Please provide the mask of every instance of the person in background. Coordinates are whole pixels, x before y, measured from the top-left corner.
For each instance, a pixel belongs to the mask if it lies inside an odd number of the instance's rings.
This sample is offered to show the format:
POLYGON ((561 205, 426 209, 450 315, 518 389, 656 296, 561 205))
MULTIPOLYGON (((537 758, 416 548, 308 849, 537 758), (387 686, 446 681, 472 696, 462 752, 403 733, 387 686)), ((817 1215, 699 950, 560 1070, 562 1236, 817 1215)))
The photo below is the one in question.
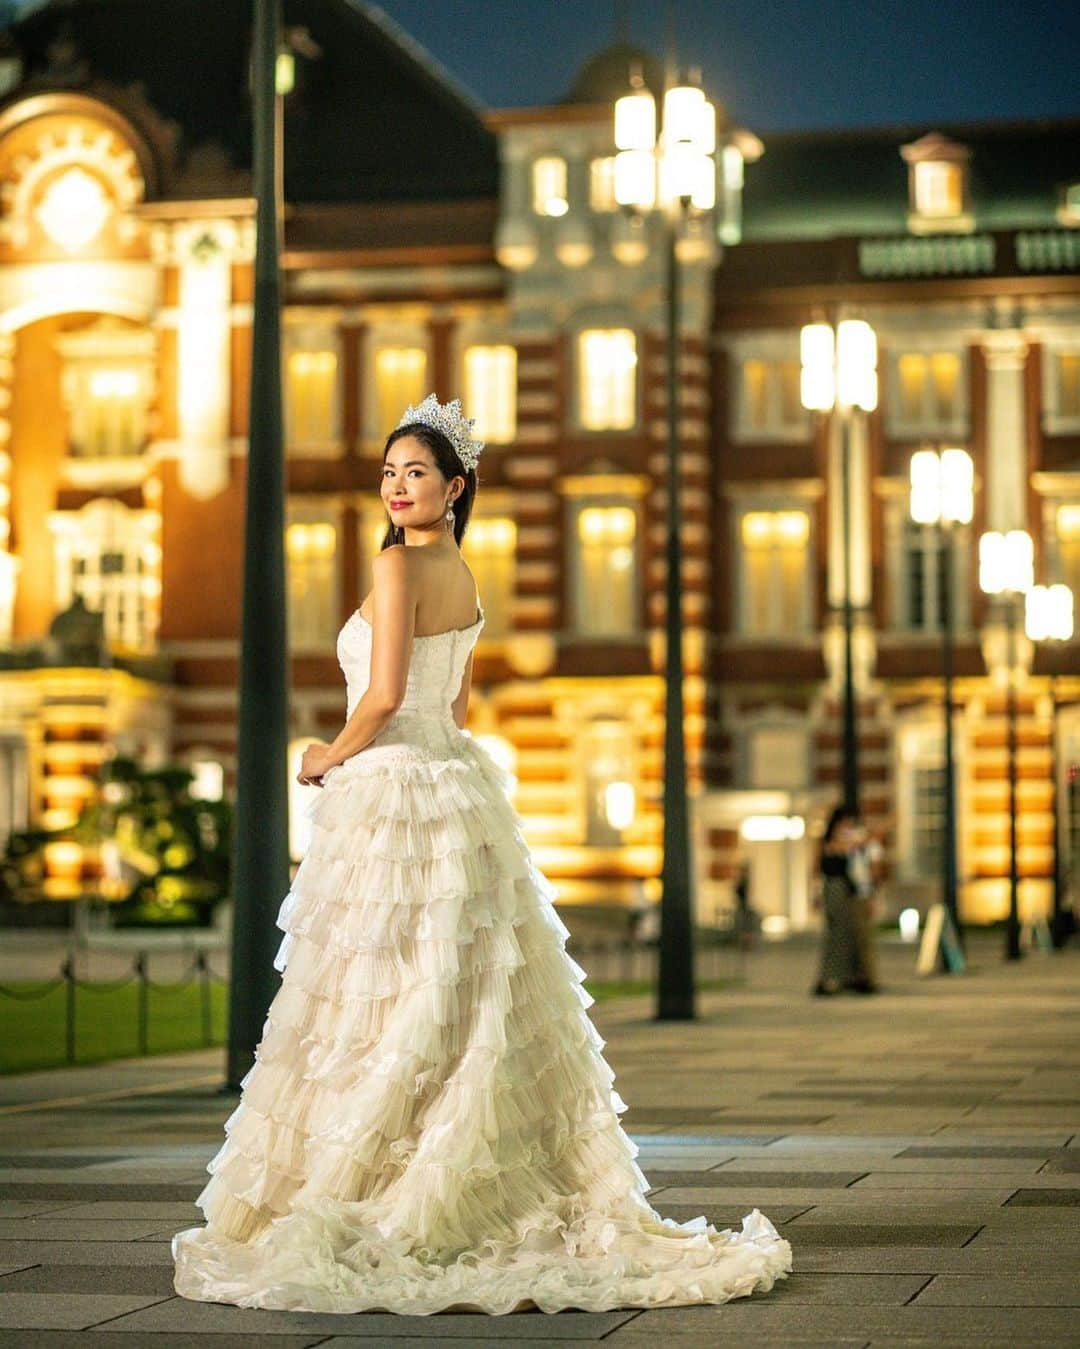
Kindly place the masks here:
POLYGON ((877 987, 868 958, 872 961, 872 948, 867 930, 873 882, 869 857, 866 851, 868 836, 856 813, 841 805, 835 808, 829 818, 821 845, 820 864, 825 923, 819 979, 813 991, 817 996, 830 996, 846 989, 866 993, 875 992, 877 987))

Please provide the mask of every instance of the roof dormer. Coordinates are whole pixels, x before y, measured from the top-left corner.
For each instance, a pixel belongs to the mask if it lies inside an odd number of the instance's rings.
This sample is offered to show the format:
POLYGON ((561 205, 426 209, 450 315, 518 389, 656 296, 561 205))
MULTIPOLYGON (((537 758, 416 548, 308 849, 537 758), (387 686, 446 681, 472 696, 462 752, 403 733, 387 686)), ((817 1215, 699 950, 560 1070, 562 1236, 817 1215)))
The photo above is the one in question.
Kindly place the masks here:
POLYGON ((912 233, 923 235, 948 232, 971 232, 975 222, 969 210, 969 191, 968 176, 970 149, 936 132, 930 132, 916 141, 901 147, 900 153, 909 168, 909 194, 908 227, 912 233))

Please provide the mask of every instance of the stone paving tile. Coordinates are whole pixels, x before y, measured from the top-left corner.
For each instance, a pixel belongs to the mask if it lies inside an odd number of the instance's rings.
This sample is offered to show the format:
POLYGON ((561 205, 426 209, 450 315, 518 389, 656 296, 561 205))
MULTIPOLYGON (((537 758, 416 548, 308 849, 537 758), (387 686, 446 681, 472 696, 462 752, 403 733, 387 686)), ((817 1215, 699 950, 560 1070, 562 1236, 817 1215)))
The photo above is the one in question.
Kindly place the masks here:
POLYGON ((864 1305, 903 1305, 913 1300, 929 1282, 929 1276, 920 1275, 853 1275, 830 1272, 801 1273, 797 1271, 776 1285, 769 1295, 769 1303, 786 1304, 853 1306, 864 1305))
POLYGON ((107 1220, 46 1218, 0 1219, 0 1241, 13 1239, 21 1242, 70 1240, 99 1241, 133 1240, 141 1236, 147 1236, 160 1228, 160 1220, 107 1220))
POLYGON ((77 1219, 145 1219, 157 1221, 189 1219, 197 1212, 192 1202, 180 1203, 169 1203, 143 1202, 136 1200, 117 1199, 112 1201, 99 1201, 91 1203, 72 1205, 64 1209, 65 1217, 77 1219))
POLYGON ((806 1189, 813 1188, 834 1189, 852 1186, 867 1172, 825 1172, 789 1170, 785 1171, 730 1171, 726 1169, 707 1173, 674 1172, 664 1173, 656 1170, 648 1174, 656 1186, 698 1185, 703 1187, 748 1189, 756 1186, 764 1188, 806 1189))
MULTIPOLYGON (((1080 1307, 1080 1281, 1076 1277, 1042 1278, 1014 1277, 999 1278, 940 1274, 930 1281, 914 1300, 919 1305, 1011 1307, 1080 1307)), ((1077 1339, 1080 1339, 1080 1325, 1077 1326, 1077 1339)))
POLYGON ((1055 1346, 1075 1344, 1076 1316, 1070 1308, 1025 1308, 1022 1324, 1007 1309, 934 1307, 915 1304, 902 1307, 866 1306, 820 1306, 809 1316, 802 1305, 769 1298, 728 1304, 720 1308, 659 1309, 648 1311, 610 1337, 612 1343, 630 1349, 672 1343, 705 1347, 722 1343, 719 1334, 786 1349, 795 1337, 810 1343, 838 1344, 843 1336, 894 1345, 924 1338, 938 1344, 1024 1345, 1055 1346))
POLYGON ((1019 1189, 1007 1202, 1010 1207, 1080 1207, 1080 1188, 1033 1189, 1019 1189))
MULTIPOLYGON (((990 1213, 1000 1211, 1015 1190, 1007 1187, 996 1190, 949 1191, 925 1188, 883 1192, 861 1190, 857 1187, 827 1190, 789 1187, 777 1192, 776 1198, 784 1202, 837 1209, 849 1214, 857 1214, 864 1210, 876 1210, 886 1214, 913 1210, 949 1212, 960 1209, 990 1213)), ((713 1188, 711 1172, 708 1181, 700 1185, 671 1187, 663 1190, 663 1197, 671 1203, 693 1203, 713 1197, 730 1204, 753 1203, 769 1193, 764 1187, 713 1188)))
POLYGON ((550 1315, 532 1311, 496 1317, 454 1313, 423 1317, 403 1317, 374 1312, 351 1315, 302 1312, 284 1312, 193 1302, 177 1297, 115 1320, 109 1329, 149 1336, 158 1332, 183 1330, 193 1336, 217 1331, 271 1336, 321 1331, 324 1335, 339 1335, 345 1330, 371 1337, 395 1338, 403 1332, 428 1340, 471 1340, 480 1331, 485 1338, 528 1342, 540 1338, 570 1340, 600 1339, 639 1314, 633 1310, 604 1313, 566 1312, 550 1315))
POLYGON ((862 1222, 839 1223, 818 1220, 814 1212, 808 1212, 802 1217, 793 1219, 787 1226, 784 1234, 791 1243, 795 1252, 813 1247, 876 1247, 881 1246, 962 1247, 980 1232, 980 1223, 960 1223, 862 1222))
POLYGON ((155 1245, 148 1242, 124 1240, 96 1240, 89 1250, 86 1242, 73 1240, 44 1241, 16 1240, 1 1240, 0 1245, 0 1260, 10 1264, 44 1263, 48 1265, 71 1264, 85 1264, 91 1249, 95 1261, 106 1267, 122 1264, 137 1265, 164 1264, 172 1265, 168 1242, 162 1242, 155 1245))
MULTIPOLYGON (((983 1172, 976 1170, 965 1170, 959 1173, 947 1171, 933 1175, 933 1187, 942 1190, 999 1190, 1005 1187, 1028 1187, 1033 1190, 1047 1189, 1076 1191, 1080 1184, 1080 1176, 1060 1175, 991 1170, 983 1172)), ((913 1186, 913 1175, 923 1175, 923 1172, 869 1171, 850 1187, 861 1192, 870 1189, 907 1191, 913 1186)), ((708 1183, 712 1183, 712 1176, 716 1173, 708 1172, 708 1183)))
POLYGON ((23 1218, 66 1209, 67 1205, 59 1201, 40 1200, 36 1201, 14 1198, 9 1199, 0 1199, 0 1218, 23 1218))
POLYGON ((56 1329, 71 1330, 82 1329, 153 1304, 155 1298, 146 1296, 98 1294, 81 1294, 69 1296, 47 1296, 31 1293, 0 1293, 0 1329, 56 1329))
POLYGON ((10 1195, 24 1199, 49 1200, 60 1202, 87 1203, 98 1200, 112 1201, 126 1186, 149 1202, 183 1202, 198 1192, 192 1184, 141 1184, 121 1181, 104 1183, 98 1177, 93 1182, 69 1184, 65 1182, 34 1182, 10 1184, 6 1187, 10 1195))
POLYGON ((1074 1274, 1078 1262, 1073 1248, 1058 1249, 1056 1244, 1044 1248, 980 1245, 978 1236, 966 1246, 953 1248, 886 1245, 868 1248, 854 1246, 830 1247, 806 1247, 796 1233, 797 1269, 809 1272, 822 1271, 856 1274, 903 1273, 930 1275, 937 1273, 1004 1276, 1021 1278, 1068 1277, 1074 1274))
MULTIPOLYGON (((135 1266, 131 1265, 103 1266, 96 1264, 43 1265, 5 1276, 0 1282, 0 1293, 62 1293, 155 1294, 163 1298, 174 1296, 171 1265, 135 1266)), ((84 1259, 88 1251, 84 1246, 84 1259)))
MULTIPOLYGON (((9 1343, 16 1349, 144 1349, 130 1333, 114 1332, 107 1327, 89 1331, 19 1330, 8 1340, 0 1331, 0 1344, 9 1343)), ((225 1334, 200 1336, 196 1342, 185 1332, 173 1333, 159 1333, 144 1342, 148 1349, 191 1349, 194 1344, 205 1345, 207 1349, 257 1349, 254 1336, 225 1334)), ((272 1349, 308 1349, 328 1343, 326 1335, 320 1334, 299 1336, 275 1335, 272 1349)), ((395 1349, 406 1349, 407 1340, 394 1339, 395 1349)), ((376 1341, 359 1341, 370 1348, 376 1341)), ((430 1341, 425 1341, 425 1349, 430 1349, 430 1341)))
POLYGON ((1046 1160, 1049 1154, 1048 1149, 1043 1147, 1027 1145, 952 1145, 917 1145, 903 1149, 897 1156, 910 1159, 937 1158, 955 1158, 959 1159, 980 1158, 1007 1159, 1018 1158, 1029 1158, 1046 1160))

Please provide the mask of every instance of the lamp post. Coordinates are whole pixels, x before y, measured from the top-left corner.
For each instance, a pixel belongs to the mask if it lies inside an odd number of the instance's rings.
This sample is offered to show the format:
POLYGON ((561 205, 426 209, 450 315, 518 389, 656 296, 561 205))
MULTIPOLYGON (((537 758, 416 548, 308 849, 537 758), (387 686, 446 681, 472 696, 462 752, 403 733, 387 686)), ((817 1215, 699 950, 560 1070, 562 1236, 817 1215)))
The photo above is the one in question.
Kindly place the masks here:
POLYGON ((665 267, 667 434, 665 746, 663 849, 657 1019, 688 1020, 695 1016, 692 879, 684 726, 681 591, 679 405, 680 280, 678 250, 679 236, 692 211, 710 211, 716 203, 716 110, 700 88, 671 80, 663 95, 662 124, 658 134, 656 101, 639 73, 632 75, 630 91, 616 101, 614 110, 615 194, 618 204, 635 213, 656 213, 663 222, 665 267))
POLYGON ((834 329, 830 323, 813 323, 802 327, 800 342, 801 366, 801 402, 807 410, 829 413, 835 409, 839 417, 840 443, 840 506, 842 537, 843 704, 843 779, 845 808, 856 813, 859 805, 859 785, 856 701, 854 679, 854 616, 852 566, 851 491, 851 445, 853 425, 857 411, 870 412, 877 406, 877 344, 874 329, 863 320, 841 320, 834 329))
MULTIPOLYGON (((1052 900, 1050 931, 1054 949, 1060 949, 1066 944, 1069 934, 1064 901, 1063 849, 1061 845, 1062 824, 1059 797, 1059 770, 1060 758, 1057 683, 1057 661, 1055 652, 1049 677, 1051 705, 1052 799, 1053 855, 1052 900)), ((1074 627, 1074 597, 1070 588, 1062 583, 1048 586, 1035 585, 1027 592, 1025 607, 1025 630, 1030 641, 1051 643, 1056 647, 1071 639, 1074 627)))
POLYGON ((992 531, 981 535, 979 549, 980 587, 988 595, 998 597, 1004 610, 1006 641, 1003 664, 1006 683, 1007 742, 1009 795, 1009 847, 1010 851, 1009 904, 1006 933, 1006 960, 1018 960, 1021 956, 1019 907, 1018 897, 1019 885, 1017 823, 1017 739, 1016 670, 1018 658, 1016 643, 1019 608, 1033 583, 1033 540, 1025 530, 1013 530, 1006 533, 992 531))
POLYGON ((234 901, 226 1088, 236 1091, 251 1063, 278 980, 273 964, 276 944, 271 905, 288 887, 287 701, 288 675, 285 624, 284 502, 285 494, 280 369, 280 278, 282 98, 279 69, 281 0, 254 0, 254 172, 257 218, 249 451, 247 465, 237 770, 237 804, 234 834, 234 901))
MULTIPOLYGON (((937 550, 940 563, 944 735, 944 831, 942 865, 942 898, 958 939, 962 943, 957 891, 957 833, 953 723, 954 584, 952 534, 955 525, 969 523, 973 515, 973 461, 963 449, 951 448, 940 451, 920 450, 912 456, 910 471, 910 514, 915 523, 935 527, 937 550)), ((950 971, 955 967, 946 959, 945 968, 950 971)))

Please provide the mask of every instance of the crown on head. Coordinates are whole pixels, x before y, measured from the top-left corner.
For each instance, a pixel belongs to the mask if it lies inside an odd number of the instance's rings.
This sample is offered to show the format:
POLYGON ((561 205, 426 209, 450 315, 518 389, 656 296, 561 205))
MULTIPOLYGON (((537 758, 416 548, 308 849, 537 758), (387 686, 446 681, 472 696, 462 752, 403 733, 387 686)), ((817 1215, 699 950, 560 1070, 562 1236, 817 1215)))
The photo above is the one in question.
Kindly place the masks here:
POLYGON ((429 394, 419 405, 408 407, 398 424, 398 428, 418 423, 432 427, 447 437, 466 470, 474 470, 485 442, 473 438, 472 433, 476 419, 464 418, 460 400, 455 399, 441 405, 434 394, 429 394))

